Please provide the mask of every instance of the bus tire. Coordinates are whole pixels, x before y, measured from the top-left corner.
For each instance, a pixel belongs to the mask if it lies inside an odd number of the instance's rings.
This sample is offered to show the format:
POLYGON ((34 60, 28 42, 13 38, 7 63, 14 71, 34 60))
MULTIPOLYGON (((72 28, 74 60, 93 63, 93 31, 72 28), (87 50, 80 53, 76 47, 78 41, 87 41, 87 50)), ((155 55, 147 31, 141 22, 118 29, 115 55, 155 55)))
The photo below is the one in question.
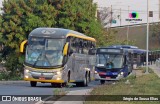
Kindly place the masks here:
POLYGON ((63 83, 51 83, 51 86, 57 88, 62 88, 63 87, 63 83))
POLYGON ((53 87, 56 87, 58 85, 55 83, 51 83, 52 88, 53 87))
POLYGON ((92 82, 91 81, 90 71, 88 77, 89 78, 88 82, 92 82))
POLYGON ((84 87, 88 86, 89 76, 87 72, 85 75, 85 77, 83 81, 82 86, 84 87))
POLYGON ((100 80, 100 83, 103 84, 105 83, 105 80, 100 80))
POLYGON ((37 83, 38 82, 32 81, 30 81, 31 88, 32 87, 36 87, 37 83))
POLYGON ((67 87, 70 81, 70 72, 69 70, 67 77, 67 80, 66 80, 65 84, 67 87))
POLYGON ((83 86, 82 85, 82 82, 76 82, 76 86, 79 87, 83 86))

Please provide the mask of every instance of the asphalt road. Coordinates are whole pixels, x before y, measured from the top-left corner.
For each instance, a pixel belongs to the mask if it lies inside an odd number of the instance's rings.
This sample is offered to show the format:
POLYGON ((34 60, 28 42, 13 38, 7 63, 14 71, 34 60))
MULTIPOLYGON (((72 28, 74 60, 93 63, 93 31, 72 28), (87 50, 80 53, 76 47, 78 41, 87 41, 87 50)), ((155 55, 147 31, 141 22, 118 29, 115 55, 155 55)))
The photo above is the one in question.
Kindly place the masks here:
MULTIPOLYGON (((7 95, 54 95, 54 94, 53 90, 57 88, 52 87, 50 83, 39 83, 38 82, 37 87, 31 87, 29 82, 25 82, 23 83, 0 83, 0 95, 4 95, 2 96, 7 95)), ((99 81, 94 81, 90 82, 88 87, 76 87, 74 84, 73 87, 69 88, 65 87, 65 90, 68 91, 74 91, 84 89, 90 89, 99 85, 100 85, 99 81)), ((0 102, 0 104, 33 104, 37 102, 35 102, 0 102)))

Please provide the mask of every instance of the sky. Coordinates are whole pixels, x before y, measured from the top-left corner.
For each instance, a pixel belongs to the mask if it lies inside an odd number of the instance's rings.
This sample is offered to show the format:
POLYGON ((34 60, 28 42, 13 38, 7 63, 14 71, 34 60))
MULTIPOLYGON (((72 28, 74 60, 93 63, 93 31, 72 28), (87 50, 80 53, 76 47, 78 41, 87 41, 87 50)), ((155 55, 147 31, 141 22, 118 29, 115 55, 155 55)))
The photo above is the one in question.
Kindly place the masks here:
MULTIPOLYGON (((147 0, 92 0, 99 5, 97 6, 100 7, 111 7, 112 4, 112 10, 114 14, 114 15, 116 18, 119 14, 120 16, 120 7, 121 9, 121 26, 129 24, 129 25, 142 23, 146 23, 147 21, 147 0), (129 14, 130 13, 132 13, 133 12, 137 12, 139 15, 138 19, 142 19, 142 21, 138 21, 134 23, 132 22, 128 22, 125 20, 129 18, 129 14), (129 5, 129 12, 128 14, 128 7, 129 5)), ((149 17, 149 22, 156 22, 160 21, 159 16, 159 0, 149 0, 149 11, 153 11, 153 17, 149 17)), ((117 18, 116 21, 116 23, 111 25, 112 27, 116 26, 120 26, 120 19, 117 18)), ((2 7, 2 1, 4 0, 0 0, 0 7, 2 7)))
MULTIPOLYGON (((127 25, 127 24, 131 25, 135 24, 146 23, 147 21, 147 0, 92 0, 99 5, 97 6, 100 7, 111 7, 112 4, 112 10, 116 18, 120 13, 120 7, 121 9, 121 26, 123 25, 127 25), (132 13, 133 12, 137 12, 139 15, 138 19, 142 19, 142 21, 136 21, 135 23, 131 22, 128 22, 125 20, 129 18, 129 14, 130 13, 132 13), (129 6, 129 12, 128 14, 128 8, 129 6)), ((153 17, 149 17, 149 22, 156 22, 160 21, 159 16, 159 0, 149 0, 149 11, 153 11, 153 17)), ((117 18, 116 21, 117 21, 116 24, 112 24, 111 26, 113 27, 114 26, 120 26, 120 19, 117 18)))

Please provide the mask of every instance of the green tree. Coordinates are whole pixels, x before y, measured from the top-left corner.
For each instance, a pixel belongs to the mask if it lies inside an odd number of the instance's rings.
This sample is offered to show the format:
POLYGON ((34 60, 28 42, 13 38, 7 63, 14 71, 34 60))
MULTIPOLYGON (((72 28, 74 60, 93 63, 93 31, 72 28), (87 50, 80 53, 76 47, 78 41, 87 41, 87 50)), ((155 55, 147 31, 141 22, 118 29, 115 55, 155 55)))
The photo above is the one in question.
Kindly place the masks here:
POLYGON ((95 15, 96 11, 96 6, 97 5, 93 4, 93 0, 4 0, 2 9, 4 12, 2 16, 3 21, 2 22, 0 26, 0 40, 5 46, 4 51, 3 49, 3 54, 7 61, 6 64, 7 68, 13 72, 17 70, 18 69, 22 69, 22 65, 24 58, 19 52, 19 48, 20 44, 23 40, 27 39, 29 33, 34 29, 38 27, 51 27, 66 28, 78 31, 85 34, 89 36, 91 36, 97 39, 97 44, 99 45, 103 45, 107 43, 108 35, 104 33, 107 33, 96 19, 95 15))

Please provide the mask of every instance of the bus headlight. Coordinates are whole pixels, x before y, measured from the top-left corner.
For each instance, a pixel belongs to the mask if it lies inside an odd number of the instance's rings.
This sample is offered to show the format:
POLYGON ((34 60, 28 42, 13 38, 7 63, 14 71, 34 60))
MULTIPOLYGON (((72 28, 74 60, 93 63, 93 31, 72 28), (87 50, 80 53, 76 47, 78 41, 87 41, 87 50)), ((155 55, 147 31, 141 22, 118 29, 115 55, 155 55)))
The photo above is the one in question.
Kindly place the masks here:
POLYGON ((56 74, 58 75, 62 72, 59 71, 57 71, 56 74))
POLYGON ((124 73, 125 72, 121 72, 120 75, 123 75, 124 73))
POLYGON ((25 72, 28 73, 31 71, 27 69, 26 70, 25 68, 25 72))
POLYGON ((96 71, 93 73, 97 74, 99 72, 96 71))
POLYGON ((25 78, 29 79, 28 78, 30 77, 26 75, 25 78))

